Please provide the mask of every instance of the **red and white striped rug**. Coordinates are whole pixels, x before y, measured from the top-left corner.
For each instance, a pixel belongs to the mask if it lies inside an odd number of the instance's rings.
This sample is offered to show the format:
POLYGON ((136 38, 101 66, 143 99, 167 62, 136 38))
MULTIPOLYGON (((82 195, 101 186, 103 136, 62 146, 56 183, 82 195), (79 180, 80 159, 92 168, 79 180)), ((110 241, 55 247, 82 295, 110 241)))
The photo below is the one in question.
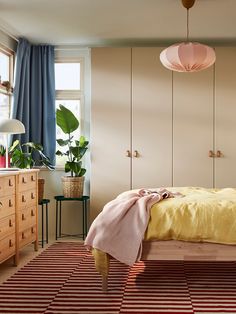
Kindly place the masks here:
POLYGON ((47 249, 21 269, 7 281, 0 286, 0 313, 23 314, 33 313, 58 314, 156 314, 170 314, 193 313, 197 314, 220 313, 236 313, 236 262, 192 262, 170 261, 149 261, 137 263, 131 268, 112 259, 111 263, 108 294, 104 294, 101 289, 101 279, 94 267, 93 258, 80 243, 67 243, 63 242, 54 244, 47 249))

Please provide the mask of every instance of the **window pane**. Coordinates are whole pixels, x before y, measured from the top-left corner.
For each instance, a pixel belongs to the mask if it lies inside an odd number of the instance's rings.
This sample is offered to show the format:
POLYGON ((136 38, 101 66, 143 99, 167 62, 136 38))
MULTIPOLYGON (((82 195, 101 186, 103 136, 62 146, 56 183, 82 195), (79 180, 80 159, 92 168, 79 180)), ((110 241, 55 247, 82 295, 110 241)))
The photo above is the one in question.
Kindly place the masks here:
POLYGON ((80 90, 80 63, 56 63, 55 66, 55 80, 56 90, 80 90))
POLYGON ((4 94, 1 94, 0 92, 0 117, 3 118, 9 118, 10 116, 10 111, 9 96, 4 94))
POLYGON ((0 70, 1 82, 5 81, 9 81, 9 70, 10 60, 9 56, 8 56, 5 54, 1 52, 0 53, 0 70))
MULTIPOLYGON (((60 107, 58 106, 61 104, 73 112, 73 113, 78 119, 80 123, 80 100, 56 100, 56 109, 60 107)), ((63 132, 57 125, 56 130, 56 139, 61 139, 65 140, 68 139, 68 135, 63 133, 63 132)), ((61 156, 56 156, 56 164, 60 166, 61 165, 65 166, 64 165, 64 164, 67 159, 67 157, 66 156, 60 157, 61 156)), ((74 139, 78 140, 80 136, 80 126, 76 131, 72 133, 74 139)), ((67 147, 66 145, 65 147, 59 146, 56 142, 56 150, 59 150, 63 152, 66 152, 68 148, 67 147)))

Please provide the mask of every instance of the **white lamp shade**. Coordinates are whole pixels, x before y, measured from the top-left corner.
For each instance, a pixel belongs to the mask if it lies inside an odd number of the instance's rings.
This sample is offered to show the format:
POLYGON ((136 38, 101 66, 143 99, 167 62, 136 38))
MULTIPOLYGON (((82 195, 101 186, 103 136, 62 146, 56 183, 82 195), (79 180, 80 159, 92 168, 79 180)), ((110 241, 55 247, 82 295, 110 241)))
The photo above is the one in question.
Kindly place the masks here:
POLYGON ((18 134, 25 133, 25 128, 22 122, 16 119, 0 119, 0 133, 13 134, 18 134))
POLYGON ((186 42, 178 43, 171 46, 162 51, 160 55, 160 60, 163 65, 167 68, 174 71, 183 72, 194 72, 202 70, 207 68, 214 64, 216 57, 214 49, 208 46, 198 43, 186 42))

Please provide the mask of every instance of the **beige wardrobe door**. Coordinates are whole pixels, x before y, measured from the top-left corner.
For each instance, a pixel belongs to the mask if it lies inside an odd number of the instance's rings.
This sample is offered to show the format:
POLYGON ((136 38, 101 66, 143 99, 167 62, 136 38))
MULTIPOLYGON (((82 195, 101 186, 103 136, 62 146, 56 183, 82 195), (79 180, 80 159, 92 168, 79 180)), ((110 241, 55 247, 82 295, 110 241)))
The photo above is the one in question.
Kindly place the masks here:
POLYGON ((159 61, 159 57, 162 47, 154 48, 132 48, 132 150, 133 154, 132 165, 132 188, 151 187, 172 186, 172 72, 164 68, 159 61))
POLYGON ((213 67, 203 71, 194 73, 182 73, 174 72, 173 75, 173 180, 174 186, 194 186, 213 187, 213 165, 214 159, 208 156, 209 151, 213 149, 213 122, 214 102, 213 91, 214 93, 213 67))
POLYGON ((125 156, 130 149, 130 118, 131 96, 131 48, 93 48, 91 52, 92 63, 91 68, 91 90, 92 94, 91 117, 91 204, 90 206, 91 220, 100 212, 105 204, 114 198, 120 193, 126 190, 130 189, 130 168, 131 158, 125 156))
POLYGON ((215 186, 219 188, 228 187, 236 187, 236 48, 234 47, 216 48, 216 55, 217 57, 216 62, 215 85, 215 104, 216 102, 215 111, 215 150, 219 152, 220 157, 215 158, 215 186))

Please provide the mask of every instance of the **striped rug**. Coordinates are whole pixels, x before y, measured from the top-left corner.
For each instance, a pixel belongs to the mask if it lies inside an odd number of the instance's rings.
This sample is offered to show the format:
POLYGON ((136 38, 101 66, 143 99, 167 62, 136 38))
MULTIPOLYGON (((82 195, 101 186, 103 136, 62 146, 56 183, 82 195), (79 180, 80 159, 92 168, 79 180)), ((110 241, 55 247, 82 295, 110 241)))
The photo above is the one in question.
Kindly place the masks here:
POLYGON ((94 267, 93 258, 80 243, 69 243, 63 242, 53 244, 38 256, 21 269, 7 281, 0 286, 0 313, 25 314, 31 313, 38 314, 42 313, 49 314, 96 314, 171 314, 192 313, 201 314, 236 313, 236 262, 192 262, 170 261, 149 261, 137 263, 131 268, 112 259, 111 263, 108 294, 104 294, 101 289, 101 279, 94 267))

